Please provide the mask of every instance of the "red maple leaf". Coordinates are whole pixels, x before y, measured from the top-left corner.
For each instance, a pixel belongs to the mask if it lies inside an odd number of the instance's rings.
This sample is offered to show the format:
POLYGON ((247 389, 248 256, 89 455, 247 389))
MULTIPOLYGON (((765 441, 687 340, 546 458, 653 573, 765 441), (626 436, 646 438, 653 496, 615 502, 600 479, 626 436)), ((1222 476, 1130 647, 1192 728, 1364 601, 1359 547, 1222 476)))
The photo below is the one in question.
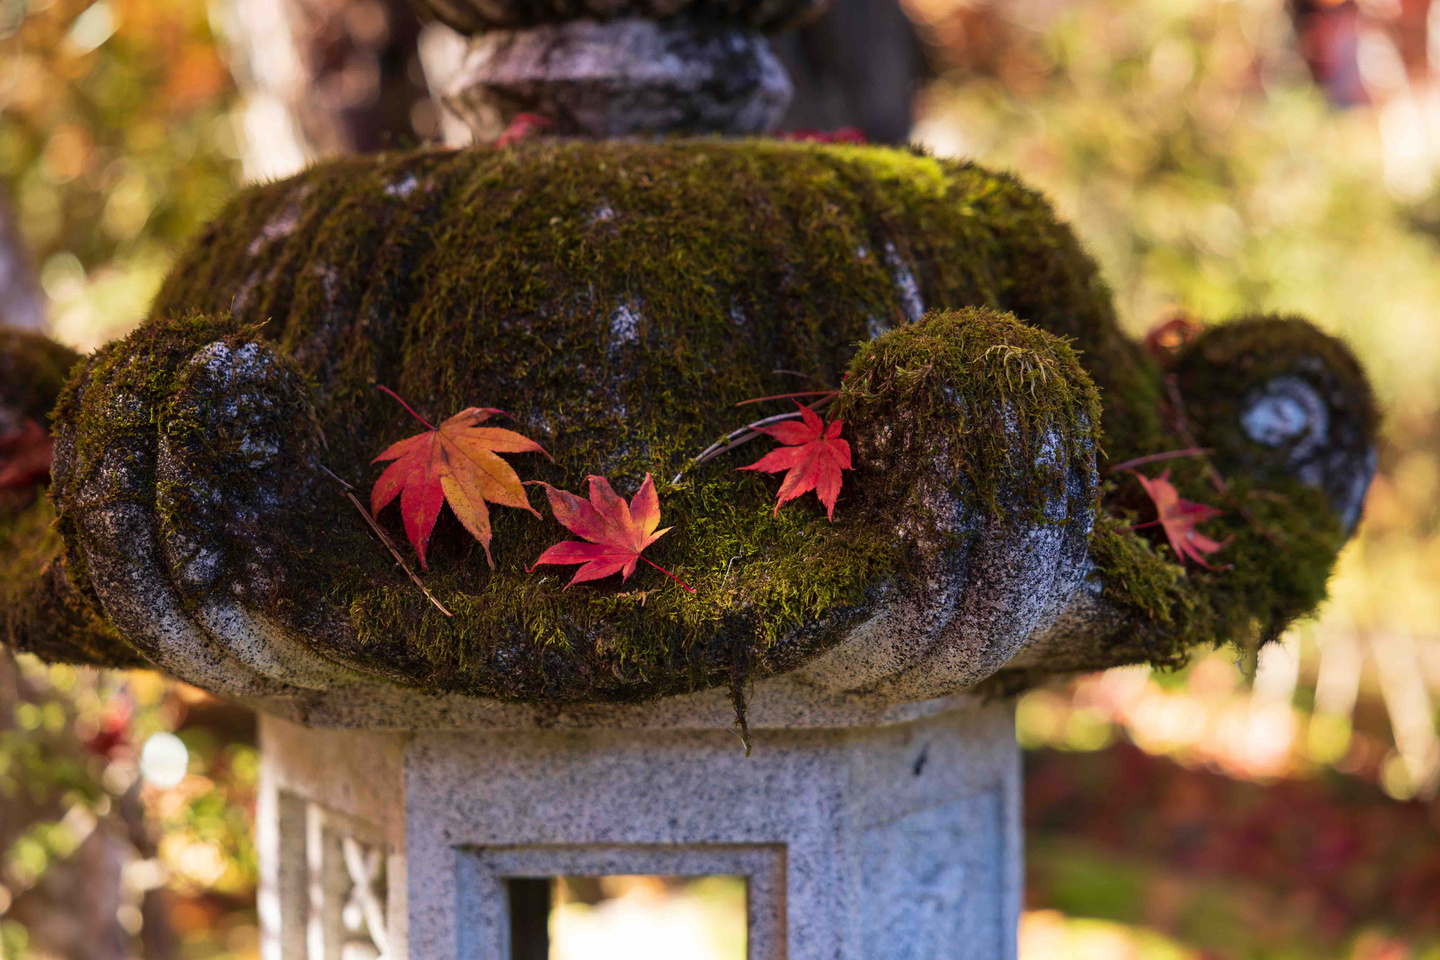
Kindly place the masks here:
POLYGON ((45 429, 32 419, 26 418, 18 429, 0 436, 0 493, 24 493, 34 486, 45 481, 51 470, 53 455, 53 440, 45 429))
POLYGON ((509 124, 496 140, 494 145, 498 148, 504 148, 529 139, 552 125, 551 119, 539 114, 527 112, 522 112, 515 115, 509 124))
POLYGON ((797 142, 836 143, 863 145, 868 143, 868 139, 860 129, 849 125, 832 131, 820 131, 804 129, 784 132, 779 135, 780 139, 797 142))
POLYGON ((416 550, 422 569, 428 570, 425 553, 443 504, 448 502, 457 518, 482 545, 489 565, 495 567, 490 553, 491 531, 487 501, 540 514, 530 505, 523 484, 512 467, 496 453, 547 452, 537 443, 510 430, 480 426, 490 416, 504 412, 493 408, 466 408, 435 428, 388 388, 381 386, 429 429, 390 446, 372 461, 394 460, 374 484, 371 496, 372 514, 376 515, 398 496, 407 537, 416 550))
POLYGON ((118 699, 104 712, 97 730, 84 744, 85 748, 98 755, 111 760, 117 752, 129 744, 129 725, 132 711, 128 700, 118 699))
POLYGON ((850 445, 840 437, 844 421, 836 419, 826 426, 818 414, 797 401, 801 417, 801 422, 790 421, 754 428, 785 445, 772 451, 756 463, 737 469, 770 472, 788 471, 778 491, 775 513, 786 503, 813 489, 827 510, 827 518, 833 521, 833 510, 842 485, 842 470, 852 469, 850 445))
POLYGON ((1197 524, 1223 515, 1223 511, 1207 505, 1181 498, 1169 478, 1169 468, 1153 479, 1133 472, 1157 509, 1157 520, 1135 525, 1135 529, 1158 525, 1163 528, 1170 546, 1182 563, 1191 560, 1212 571, 1217 569, 1206 561, 1205 556, 1224 547, 1231 540, 1215 541, 1194 529, 1197 524))
POLYGON ((651 476, 648 472, 639 490, 628 505, 602 476, 589 476, 590 497, 587 501, 568 492, 543 483, 554 516, 563 526, 590 542, 565 541, 548 548, 528 569, 529 573, 542 564, 566 565, 582 564, 566 588, 576 583, 600 579, 619 572, 626 581, 641 559, 692 593, 696 592, 668 571, 642 556, 643 551, 672 528, 657 529, 660 517, 658 499, 651 476))

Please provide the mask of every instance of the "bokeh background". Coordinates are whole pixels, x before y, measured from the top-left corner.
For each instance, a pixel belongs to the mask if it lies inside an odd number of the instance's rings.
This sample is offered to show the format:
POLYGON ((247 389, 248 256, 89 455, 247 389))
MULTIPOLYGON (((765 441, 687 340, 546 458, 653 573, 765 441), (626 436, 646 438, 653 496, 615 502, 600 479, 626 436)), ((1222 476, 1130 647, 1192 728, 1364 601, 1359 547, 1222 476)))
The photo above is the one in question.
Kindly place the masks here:
MULTIPOLYGON (((1203 652, 1174 674, 1126 668, 1025 694, 1017 709, 1027 768, 1027 907, 1020 932, 1023 958, 1324 958, 1440 960, 1440 183, 1440 4, 1425 0, 914 0, 840 0, 837 14, 786 48, 803 81, 794 126, 860 125, 878 139, 910 137, 936 151, 1014 170, 1049 193, 1100 262, 1135 335, 1179 315, 1204 323, 1251 310, 1298 311, 1350 342, 1371 372, 1386 414, 1379 472, 1322 614, 1263 651, 1257 669, 1244 670, 1232 648, 1203 652)), ((313 154, 463 139, 463 133, 426 92, 426 79, 454 55, 455 39, 380 0, 0 0, 0 316, 89 350, 136 324, 177 250, 241 181, 291 172, 313 154), (274 33, 285 10, 306 17, 303 45, 274 33)), ((159 676, 52 667, 0 653, 0 957, 251 959, 257 952, 251 824, 257 767, 252 716, 159 676)), ((653 956, 729 959, 744 954, 730 920, 744 895, 722 879, 696 885, 623 878, 563 900, 555 912, 557 958, 641 957, 646 928, 677 936, 653 956), (606 931, 621 930, 629 952, 606 953, 606 931)))

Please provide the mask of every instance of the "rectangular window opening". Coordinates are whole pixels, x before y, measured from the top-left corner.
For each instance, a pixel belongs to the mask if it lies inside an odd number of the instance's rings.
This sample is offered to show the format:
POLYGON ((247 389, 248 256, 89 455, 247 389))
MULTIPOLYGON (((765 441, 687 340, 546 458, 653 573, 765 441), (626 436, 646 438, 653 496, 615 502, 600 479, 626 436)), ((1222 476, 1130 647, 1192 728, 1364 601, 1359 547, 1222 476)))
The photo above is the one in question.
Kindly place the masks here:
POLYGON ((504 878, 509 911, 511 960, 746 960, 748 936, 748 878, 743 875, 613 875, 504 878))

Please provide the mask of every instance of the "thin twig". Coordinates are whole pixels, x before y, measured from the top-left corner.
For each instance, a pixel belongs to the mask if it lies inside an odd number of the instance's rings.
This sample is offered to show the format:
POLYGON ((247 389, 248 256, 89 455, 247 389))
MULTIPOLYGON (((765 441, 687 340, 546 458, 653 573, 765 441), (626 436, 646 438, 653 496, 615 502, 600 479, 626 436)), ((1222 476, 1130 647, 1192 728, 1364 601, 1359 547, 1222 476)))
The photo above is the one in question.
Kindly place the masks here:
MULTIPOLYGON (((694 458, 670 481, 673 486, 680 483, 686 469, 703 463, 763 435, 757 428, 771 425, 775 423, 802 418, 800 412, 796 411, 758 420, 737 429, 711 445, 694 458)), ((822 409, 839 395, 835 391, 828 395, 805 406, 814 411, 822 409)))
POLYGON ((438 599, 433 596, 423 583, 404 561, 395 544, 353 495, 348 490, 343 493, 362 516, 370 528, 387 548, 395 559, 429 600, 447 617, 454 617, 438 599))
POLYGON ((1168 460, 1195 457, 1207 457, 1214 452, 1213 448, 1204 448, 1192 447, 1185 449, 1177 450, 1138 457, 1110 466, 1107 472, 1118 473, 1141 465, 1168 460))
MULTIPOLYGON (((702 453, 693 458, 687 466, 697 466, 713 458, 723 451, 745 444, 761 435, 754 427, 770 425, 772 423, 796 419, 800 416, 798 412, 778 415, 762 420, 738 429, 705 449, 702 453)), ((672 485, 679 484, 684 474, 683 468, 671 481, 672 485)))
POLYGON ((731 557, 727 564, 725 573, 722 577, 721 586, 727 581, 732 569, 733 565, 736 560, 741 559, 741 555, 736 555, 731 557))
POLYGON ((351 491, 355 488, 349 483, 322 464, 317 463, 316 466, 338 483, 342 485, 347 491, 351 491))
POLYGON ((787 375, 799 377, 828 388, 829 386, 823 379, 801 372, 782 368, 778 368, 771 371, 775 374, 787 375))

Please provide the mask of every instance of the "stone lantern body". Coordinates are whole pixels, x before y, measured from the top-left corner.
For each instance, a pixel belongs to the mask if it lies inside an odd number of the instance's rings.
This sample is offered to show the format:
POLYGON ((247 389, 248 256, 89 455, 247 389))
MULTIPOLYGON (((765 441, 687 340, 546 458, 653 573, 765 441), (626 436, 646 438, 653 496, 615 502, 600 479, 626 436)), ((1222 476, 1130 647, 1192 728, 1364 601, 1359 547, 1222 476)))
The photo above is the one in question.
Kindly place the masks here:
POLYGON ((1196 642, 1262 643, 1316 604, 1373 472, 1375 415, 1365 378, 1345 347, 1296 318, 1246 317, 1154 353, 1122 336, 1095 266, 1041 198, 1009 176, 911 151, 823 143, 643 135, 762 131, 784 105, 785 85, 762 34, 805 13, 794 4, 583 9, 429 0, 435 14, 478 37, 449 99, 482 134, 536 111, 562 136, 482 148, 341 159, 240 194, 175 268, 144 327, 82 362, 42 338, 0 332, 0 424, 54 414, 55 464, 49 498, 6 505, 3 544, 50 558, 42 574, 5 584, 7 641, 50 660, 156 668, 261 711, 260 909, 267 960, 528 959, 542 955, 545 878, 605 874, 736 875, 747 881, 749 957, 770 960, 1013 958, 1021 889, 1020 772, 1008 695, 1053 675, 1129 663, 1177 664, 1196 642), (669 534, 651 550, 696 589, 689 595, 643 567, 633 581, 577 586, 525 566, 565 533, 540 515, 492 505, 493 543, 483 552, 458 524, 436 527, 426 572, 404 571, 398 518, 362 506, 376 451, 414 431, 373 384, 388 383, 434 417, 474 405, 501 407, 555 459, 523 461, 526 475, 571 491, 602 474, 627 498, 653 474, 669 534), (747 438, 736 402, 814 385, 855 453, 834 520, 809 500, 775 509, 772 481, 700 455, 747 438), (1223 506, 1228 569, 1189 567, 1135 524, 1150 506, 1128 472, 1163 462, 1181 494, 1223 506))
POLYGON ((753 724, 748 758, 728 724, 723 703, 696 703, 661 717, 619 714, 599 723, 393 731, 314 728, 262 714, 263 769, 259 817, 263 875, 259 904, 269 956, 532 957, 538 915, 529 904, 536 881, 558 876, 639 875, 743 876, 747 888, 748 956, 756 958, 1013 957, 1021 890, 1018 759, 1009 704, 932 704, 882 717, 858 708, 808 716, 804 700, 776 692, 777 727, 753 724))

